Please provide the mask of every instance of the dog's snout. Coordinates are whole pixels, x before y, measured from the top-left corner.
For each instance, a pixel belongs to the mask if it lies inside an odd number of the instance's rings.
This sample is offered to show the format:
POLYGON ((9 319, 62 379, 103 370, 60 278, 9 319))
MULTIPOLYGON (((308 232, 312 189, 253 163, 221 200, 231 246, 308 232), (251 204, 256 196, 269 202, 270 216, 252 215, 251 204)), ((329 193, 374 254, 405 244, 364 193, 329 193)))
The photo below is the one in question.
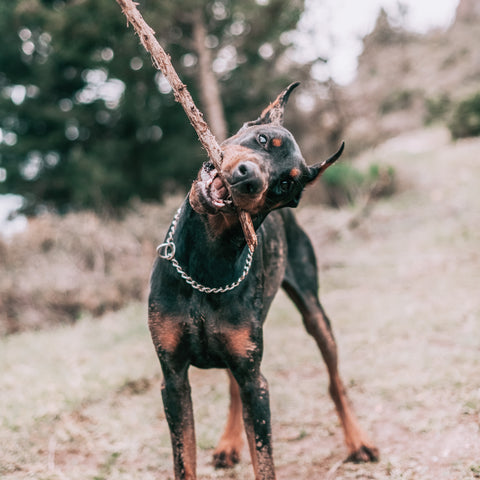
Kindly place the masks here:
POLYGON ((250 194, 255 194, 261 192, 263 189, 264 182, 262 174, 258 165, 251 161, 245 161, 238 164, 234 170, 230 181, 231 187, 239 193, 250 194))
POLYGON ((257 172, 259 173, 259 168, 254 162, 250 161, 244 161, 237 166, 233 172, 232 179, 232 184, 234 184, 248 180, 255 177, 257 172))

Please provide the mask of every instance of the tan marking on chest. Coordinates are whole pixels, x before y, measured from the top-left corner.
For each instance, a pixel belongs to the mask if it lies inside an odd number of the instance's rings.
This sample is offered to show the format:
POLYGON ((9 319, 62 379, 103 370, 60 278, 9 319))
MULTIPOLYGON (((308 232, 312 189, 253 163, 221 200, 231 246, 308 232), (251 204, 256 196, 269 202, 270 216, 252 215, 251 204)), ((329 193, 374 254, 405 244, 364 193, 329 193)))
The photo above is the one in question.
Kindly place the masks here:
POLYGON ((244 358, 246 357, 257 348, 256 344, 251 340, 250 333, 250 328, 244 328, 238 329, 232 328, 225 331, 225 341, 228 352, 234 356, 242 357, 244 358))
POLYGON ((181 325, 178 319, 164 316, 157 312, 153 312, 149 314, 149 326, 153 342, 157 350, 160 349, 172 354, 179 345, 181 337, 182 329, 181 325))

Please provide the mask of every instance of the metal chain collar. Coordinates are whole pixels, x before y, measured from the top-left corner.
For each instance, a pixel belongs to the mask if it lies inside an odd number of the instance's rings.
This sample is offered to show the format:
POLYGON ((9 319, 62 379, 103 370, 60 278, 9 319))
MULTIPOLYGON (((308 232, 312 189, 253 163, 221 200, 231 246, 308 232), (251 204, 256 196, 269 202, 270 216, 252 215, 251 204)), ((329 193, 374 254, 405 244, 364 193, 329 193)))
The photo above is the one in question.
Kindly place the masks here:
POLYGON ((166 242, 159 245, 156 250, 159 257, 165 260, 170 261, 181 277, 188 284, 193 288, 203 293, 224 293, 234 289, 245 279, 249 272, 252 262, 254 250, 249 248, 249 252, 246 259, 242 274, 234 283, 221 287, 213 288, 202 285, 190 277, 182 268, 175 258, 176 248, 173 240, 173 236, 177 226, 177 222, 181 212, 182 208, 181 206, 177 211, 172 221, 166 241, 166 242))

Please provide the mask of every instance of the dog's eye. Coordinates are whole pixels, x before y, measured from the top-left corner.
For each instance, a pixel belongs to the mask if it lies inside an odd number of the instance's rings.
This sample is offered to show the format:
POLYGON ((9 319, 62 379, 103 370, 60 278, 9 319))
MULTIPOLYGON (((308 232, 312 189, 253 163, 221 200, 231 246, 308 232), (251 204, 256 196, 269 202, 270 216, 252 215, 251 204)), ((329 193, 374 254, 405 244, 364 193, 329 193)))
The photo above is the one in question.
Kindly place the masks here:
POLYGON ((267 137, 265 135, 261 134, 258 137, 258 142, 259 142, 261 146, 265 147, 267 145, 268 141, 267 137))
POLYGON ((293 184, 291 180, 283 180, 279 182, 276 188, 276 193, 279 194, 284 194, 288 193, 291 189, 293 184))

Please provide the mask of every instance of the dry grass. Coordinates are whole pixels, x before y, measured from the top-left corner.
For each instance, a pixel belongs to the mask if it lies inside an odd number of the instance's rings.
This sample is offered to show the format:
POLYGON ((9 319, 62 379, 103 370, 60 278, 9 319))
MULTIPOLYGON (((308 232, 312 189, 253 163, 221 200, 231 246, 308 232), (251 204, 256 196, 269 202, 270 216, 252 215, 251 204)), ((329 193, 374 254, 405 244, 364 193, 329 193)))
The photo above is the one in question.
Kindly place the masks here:
MULTIPOLYGON (((332 319, 340 349, 341 369, 360 420, 380 447, 382 458, 376 465, 342 464, 346 452, 332 403, 326 394, 327 378, 314 344, 303 332, 298 314, 283 295, 279 295, 267 323, 264 371, 271 388, 275 455, 279 479, 346 479, 459 480, 479 478, 480 470, 480 392, 478 378, 480 359, 480 217, 478 213, 480 190, 479 139, 449 145, 443 132, 437 130, 404 137, 369 154, 378 161, 394 165, 403 190, 394 199, 379 201, 362 221, 349 228, 356 210, 333 211, 306 206, 298 214, 315 243, 321 269, 323 303, 332 319)), ((97 320, 83 318, 73 326, 8 336, 0 344, 0 444, 0 475, 2 479, 75 480, 172 479, 171 452, 160 396, 160 370, 147 332, 145 305, 135 304, 97 320)), ((211 453, 223 426, 227 403, 224 372, 191 370, 199 450, 199 480, 253 478, 245 449, 242 463, 233 470, 216 472, 210 464, 211 453)))
POLYGON ((10 242, 0 242, 0 266, 2 273, 0 280, 0 335, 64 323, 73 323, 83 314, 97 315, 124 307, 131 301, 143 299, 148 287, 148 278, 145 274, 150 268, 156 245, 161 242, 171 219, 173 210, 180 199, 171 199, 164 207, 142 204, 134 205, 123 220, 102 219, 90 212, 73 213, 63 217, 48 214, 32 220, 27 231, 14 237, 10 242))

